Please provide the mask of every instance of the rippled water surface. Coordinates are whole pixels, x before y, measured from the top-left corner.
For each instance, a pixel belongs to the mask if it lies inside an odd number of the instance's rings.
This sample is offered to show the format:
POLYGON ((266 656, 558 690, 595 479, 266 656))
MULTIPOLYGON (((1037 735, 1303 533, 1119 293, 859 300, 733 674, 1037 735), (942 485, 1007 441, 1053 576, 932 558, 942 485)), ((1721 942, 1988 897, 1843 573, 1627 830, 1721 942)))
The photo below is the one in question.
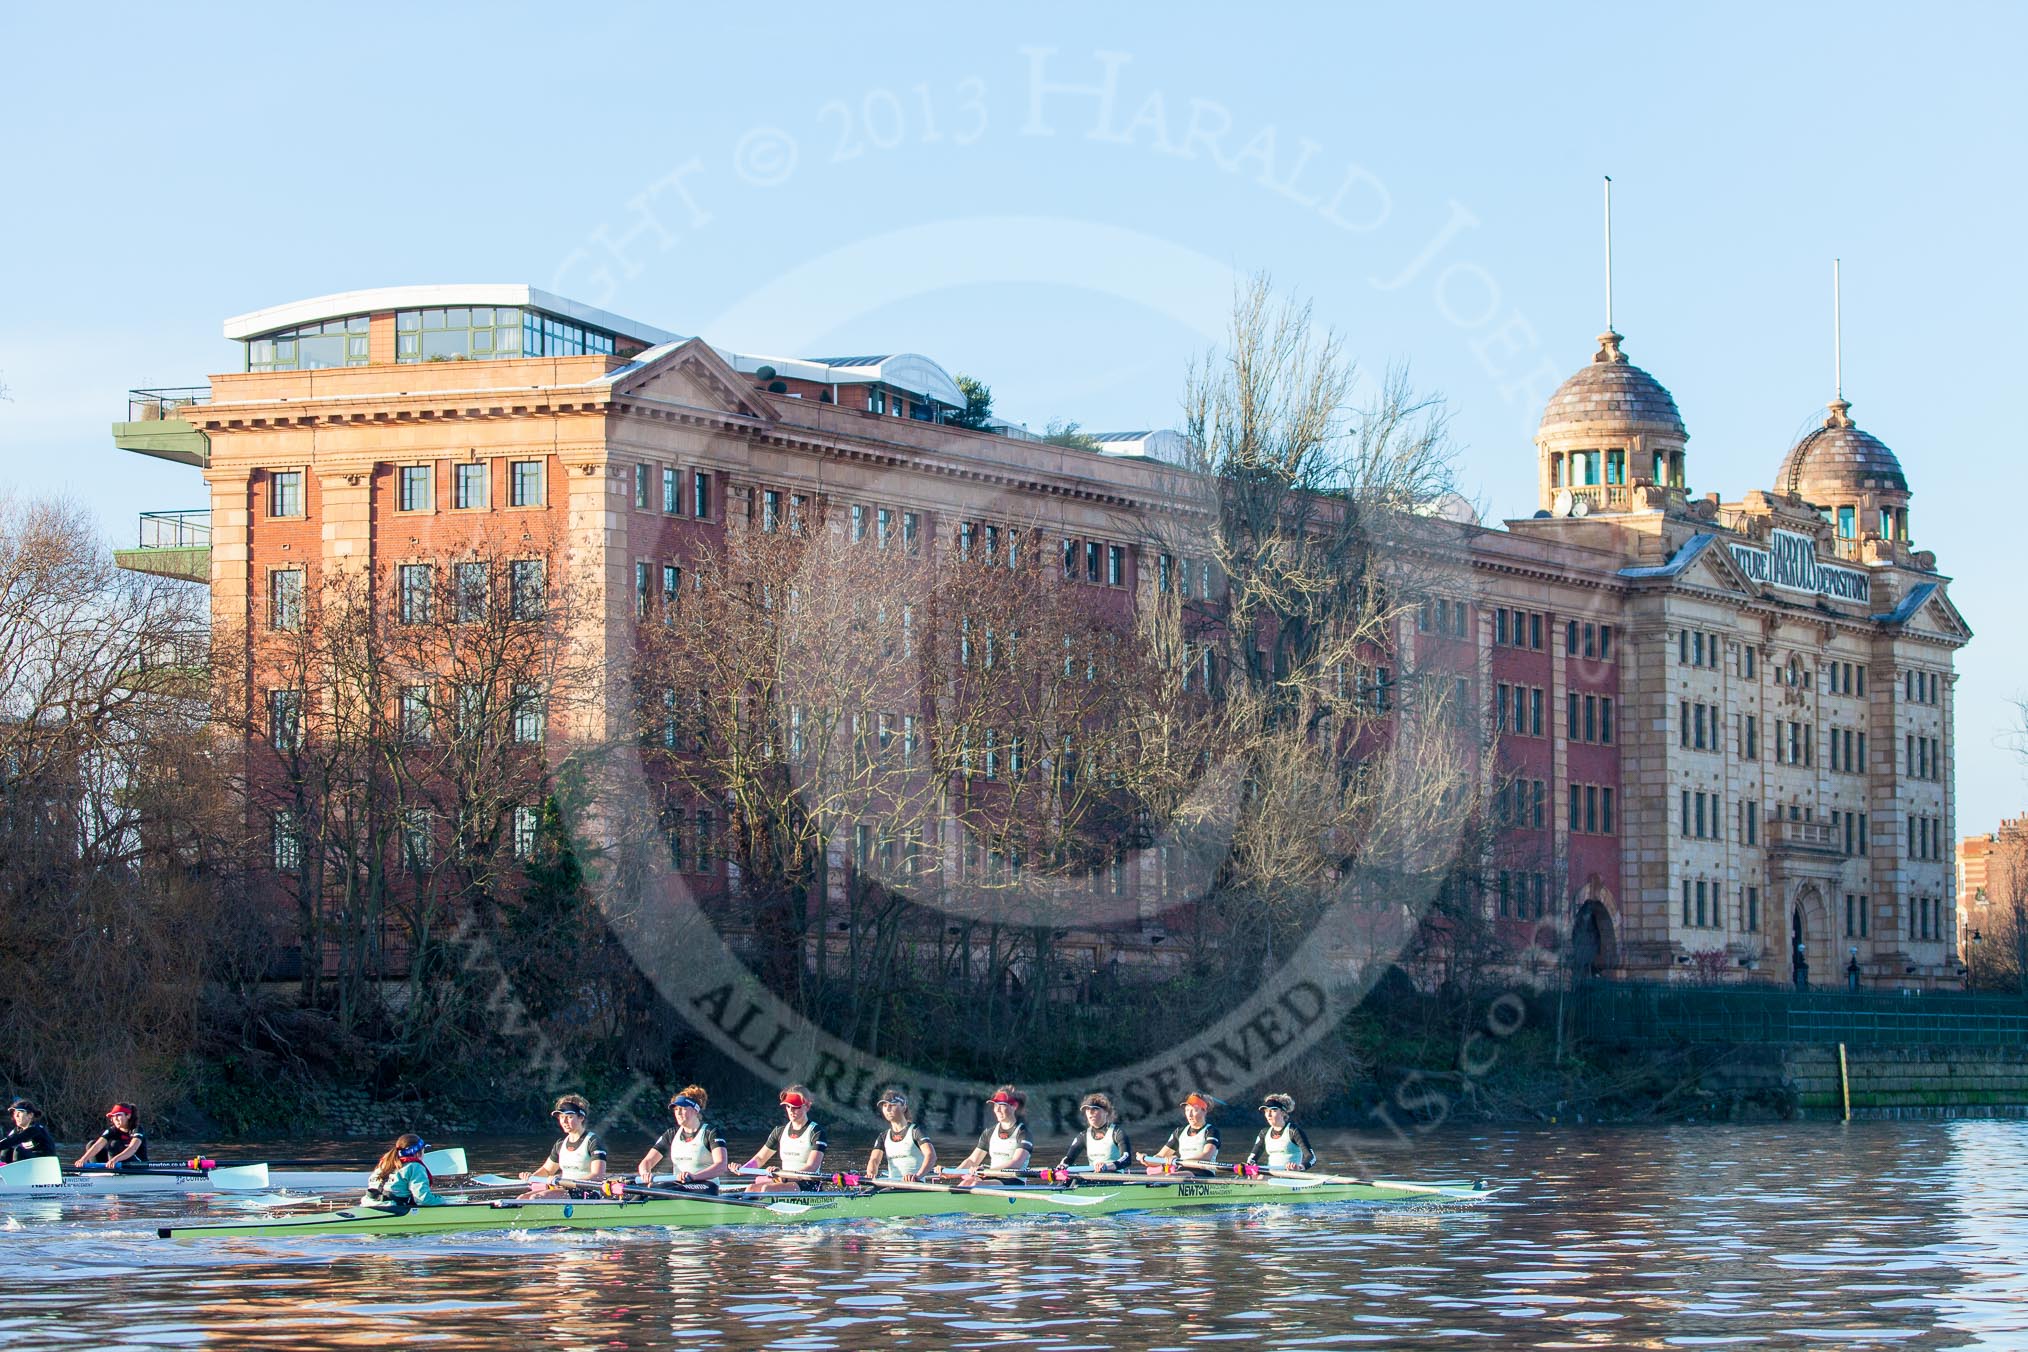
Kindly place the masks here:
MULTIPOLYGON (((1443 1132, 1394 1151, 1318 1134, 1319 1150, 1342 1163, 1354 1147, 1392 1177, 1489 1176, 1507 1186, 1479 1207, 1281 1206, 1103 1219, 854 1222, 768 1227, 188 1244, 154 1238, 156 1218, 196 1213, 245 1214, 259 1205, 247 1199, 123 1198, 0 1200, 0 1334, 17 1346, 149 1347, 206 1345, 307 1348, 435 1343, 450 1347, 891 1347, 1168 1348, 1194 1345, 1439 1347, 2028 1347, 2028 1123, 2001 1122, 1443 1132)), ((473 1147, 476 1169, 527 1167, 508 1146, 473 1147)))

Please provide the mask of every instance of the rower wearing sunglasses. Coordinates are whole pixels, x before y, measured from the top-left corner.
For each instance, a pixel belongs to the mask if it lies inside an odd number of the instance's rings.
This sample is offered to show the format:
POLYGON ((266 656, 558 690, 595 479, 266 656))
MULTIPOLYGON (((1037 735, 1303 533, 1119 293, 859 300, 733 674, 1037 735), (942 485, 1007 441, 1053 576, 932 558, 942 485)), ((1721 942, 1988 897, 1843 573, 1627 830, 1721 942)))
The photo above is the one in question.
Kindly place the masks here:
POLYGON ((769 1177, 754 1183, 749 1190, 755 1192, 791 1192, 817 1189, 817 1182, 786 1176, 820 1173, 827 1149, 823 1129, 808 1115, 814 1098, 806 1086, 795 1084, 784 1089, 778 1097, 786 1118, 785 1123, 776 1127, 763 1145, 743 1168, 771 1167, 769 1177))
POLYGON ((1162 1147, 1154 1154, 1140 1157, 1150 1172, 1167 1172, 1176 1164, 1216 1165, 1220 1141, 1217 1130, 1208 1120, 1213 1101, 1204 1095, 1192 1092, 1179 1104, 1185 1116, 1185 1123, 1172 1131, 1162 1147))
POLYGON ((1276 1093, 1265 1096, 1260 1106, 1267 1124, 1258 1135, 1246 1159, 1246 1163, 1272 1170, 1302 1171, 1313 1168, 1317 1158, 1303 1130, 1292 1121, 1295 1101, 1289 1094, 1276 1093))
POLYGON ((982 1172, 1018 1174, 1029 1167, 1033 1146, 1027 1124, 1020 1118, 1026 1097, 1012 1085, 1002 1085, 987 1101, 995 1123, 983 1131, 975 1147, 958 1166, 962 1186, 973 1186, 981 1181, 982 1172))
POLYGON ((1086 1095, 1080 1104, 1080 1113, 1086 1124, 1075 1136, 1059 1167, 1068 1168, 1087 1165, 1095 1172, 1118 1172, 1134 1159, 1130 1141, 1124 1129, 1117 1121, 1114 1105, 1107 1095, 1097 1092, 1086 1095))
POLYGON ((600 1183, 605 1177, 607 1153, 597 1134, 589 1129, 589 1103, 582 1095, 568 1094, 558 1099, 551 1113, 564 1135, 552 1147, 547 1158, 536 1170, 524 1173, 520 1176, 534 1185, 530 1195, 539 1195, 554 1188, 570 1188, 574 1185, 600 1183))
POLYGON ((652 1183, 656 1167, 666 1164, 678 1185, 703 1184, 706 1190, 715 1192, 718 1186, 710 1180, 732 1173, 723 1132, 702 1118, 709 1100, 706 1089, 694 1084, 683 1087, 668 1102, 675 1124, 655 1141, 639 1163, 636 1177, 643 1186, 652 1183))
POLYGON ((929 1175, 935 1170, 936 1148, 914 1122, 909 1096, 897 1087, 882 1092, 877 1104, 886 1126, 873 1143, 866 1170, 868 1177, 914 1182, 929 1175))

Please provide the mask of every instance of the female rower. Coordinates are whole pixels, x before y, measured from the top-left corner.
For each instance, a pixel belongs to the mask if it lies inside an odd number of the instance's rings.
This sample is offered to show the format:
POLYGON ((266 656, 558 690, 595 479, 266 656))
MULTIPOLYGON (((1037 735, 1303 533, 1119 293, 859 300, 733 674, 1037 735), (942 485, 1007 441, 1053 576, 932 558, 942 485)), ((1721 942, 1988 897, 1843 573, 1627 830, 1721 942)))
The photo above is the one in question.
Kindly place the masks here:
POLYGON ((704 1121, 703 1114, 708 1103, 708 1092, 694 1083, 681 1089, 668 1101, 675 1124, 662 1134, 642 1158, 637 1170, 638 1181, 644 1185, 652 1183, 656 1167, 665 1162, 680 1186, 700 1182, 717 1191, 711 1180, 731 1173, 725 1138, 717 1127, 704 1121))
POLYGON ((1116 1172, 1134 1159, 1129 1137, 1117 1121, 1115 1108, 1107 1094, 1094 1092, 1085 1096, 1079 1107, 1086 1124, 1085 1128, 1077 1133, 1059 1166, 1067 1169, 1085 1163, 1095 1172, 1116 1172))
POLYGON ((522 1178, 535 1184, 530 1195, 539 1195, 555 1186, 566 1187, 571 1184, 601 1182, 605 1176, 607 1152, 596 1134, 589 1129, 589 1103, 581 1095, 569 1094, 559 1097, 551 1114, 564 1134, 554 1145, 543 1163, 535 1171, 522 1173, 522 1178))
POLYGON ((146 1164, 148 1160, 146 1139, 138 1124, 138 1111, 134 1104, 115 1102, 106 1114, 109 1125, 87 1147, 84 1152, 75 1162, 75 1167, 82 1168, 102 1154, 104 1167, 114 1168, 124 1163, 146 1164))
POLYGON ((1192 1092, 1180 1104, 1185 1116, 1185 1124, 1173 1130, 1163 1145, 1154 1155, 1140 1157, 1152 1173, 1166 1172, 1175 1164, 1215 1165, 1220 1142, 1217 1129, 1208 1122, 1211 1102, 1206 1096, 1192 1092))
POLYGON ((1303 1130, 1291 1121, 1295 1105, 1292 1096, 1280 1093, 1266 1095, 1259 1108, 1266 1118, 1266 1126, 1258 1135, 1246 1158, 1246 1163, 1272 1170, 1301 1171, 1313 1168, 1317 1158, 1303 1130))
POLYGON ((807 1087, 796 1083, 784 1089, 778 1098, 787 1119, 785 1123, 776 1127, 763 1145, 743 1168, 750 1169, 773 1165, 768 1177, 753 1184, 749 1190, 756 1192, 802 1191, 810 1179, 785 1176, 818 1174, 821 1170, 827 1147, 822 1128, 808 1116, 814 1098, 807 1087))
POLYGON ((975 1186, 984 1172, 1019 1174, 1028 1168, 1034 1146, 1027 1127, 1020 1115, 1025 1103, 1025 1096, 1012 1085, 1002 1085, 987 1101, 994 1118, 994 1124, 983 1131, 975 1147, 958 1166, 962 1186, 975 1186))
POLYGON ((0 1138, 0 1164, 13 1163, 23 1160, 56 1154, 55 1142, 43 1119, 44 1115, 41 1109, 29 1100, 18 1098, 9 1105, 13 1130, 0 1138))
POLYGON ((421 1159, 429 1148, 420 1136, 407 1132, 396 1139, 370 1172, 366 1191, 357 1205, 364 1207, 397 1207, 404 1211, 417 1206, 462 1205, 468 1199, 444 1197, 433 1191, 431 1175, 421 1159))
POLYGON ((878 1106, 886 1125, 873 1144, 866 1170, 868 1177, 916 1182, 934 1171, 936 1149, 913 1121, 908 1094, 897 1088, 890 1088, 881 1095, 878 1106))

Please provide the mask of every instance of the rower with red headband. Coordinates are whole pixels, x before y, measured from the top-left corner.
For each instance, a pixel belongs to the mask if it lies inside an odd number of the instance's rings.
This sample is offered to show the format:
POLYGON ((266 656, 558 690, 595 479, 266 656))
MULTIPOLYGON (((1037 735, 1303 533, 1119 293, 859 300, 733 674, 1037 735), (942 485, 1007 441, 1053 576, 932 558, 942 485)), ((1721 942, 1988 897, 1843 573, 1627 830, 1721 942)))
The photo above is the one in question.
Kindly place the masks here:
POLYGON ((753 1184, 749 1191, 772 1192, 815 1190, 815 1181, 783 1176, 788 1175, 816 1174, 821 1171, 827 1147, 823 1129, 808 1116, 814 1098, 808 1087, 793 1083, 778 1096, 787 1121, 775 1128, 764 1144, 742 1168, 751 1169, 773 1166, 768 1177, 753 1184))
POLYGON ((1021 1117, 1026 1097, 1012 1085, 1001 1085, 987 1101, 995 1122, 983 1131, 974 1148, 957 1167, 962 1185, 972 1186, 980 1182, 983 1170, 995 1173, 1020 1173, 1029 1167, 1033 1144, 1027 1125, 1021 1117))
POLYGON ((531 1195, 538 1195, 552 1188, 603 1182, 606 1170, 607 1152, 599 1138, 589 1127, 589 1103, 582 1095, 566 1094, 558 1099, 551 1113, 563 1135, 553 1146, 543 1164, 520 1176, 534 1184, 531 1195))
POLYGON ((637 1178, 643 1185, 651 1183, 657 1167, 665 1163, 679 1185, 703 1184, 708 1191, 717 1191, 714 1179, 731 1173, 725 1137, 717 1127, 703 1120, 709 1094, 703 1087, 693 1084, 680 1089, 668 1102, 675 1124, 655 1141, 638 1165, 637 1178))
POLYGON ((1185 1097, 1180 1105, 1185 1117, 1185 1123, 1172 1131, 1162 1147, 1152 1155, 1140 1156, 1151 1172, 1166 1172, 1175 1164, 1215 1164, 1220 1144, 1218 1131, 1208 1120, 1214 1100, 1205 1095, 1193 1092, 1185 1097))
POLYGON ((106 1114, 108 1125, 86 1148, 84 1152, 75 1162, 75 1167, 82 1168, 102 1155, 104 1167, 115 1168, 124 1163, 146 1164, 148 1160, 146 1137, 138 1125, 138 1110, 135 1104, 120 1102, 112 1105, 106 1114))
POLYGON ((418 1134, 406 1133, 396 1139, 370 1172, 366 1191, 358 1204, 363 1207, 395 1208, 402 1212, 417 1206, 462 1205, 468 1199, 444 1197, 433 1190, 431 1174, 422 1159, 430 1147, 418 1134))

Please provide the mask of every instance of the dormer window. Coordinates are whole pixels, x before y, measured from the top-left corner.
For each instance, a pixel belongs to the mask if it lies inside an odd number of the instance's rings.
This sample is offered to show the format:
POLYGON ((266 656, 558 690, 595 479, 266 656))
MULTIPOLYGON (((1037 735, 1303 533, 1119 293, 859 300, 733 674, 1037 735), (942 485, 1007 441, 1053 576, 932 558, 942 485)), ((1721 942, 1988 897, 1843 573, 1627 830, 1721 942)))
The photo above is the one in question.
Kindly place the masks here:
POLYGON ((1837 508, 1836 532, 1839 539, 1856 539, 1856 510, 1854 506, 1846 505, 1837 508))

